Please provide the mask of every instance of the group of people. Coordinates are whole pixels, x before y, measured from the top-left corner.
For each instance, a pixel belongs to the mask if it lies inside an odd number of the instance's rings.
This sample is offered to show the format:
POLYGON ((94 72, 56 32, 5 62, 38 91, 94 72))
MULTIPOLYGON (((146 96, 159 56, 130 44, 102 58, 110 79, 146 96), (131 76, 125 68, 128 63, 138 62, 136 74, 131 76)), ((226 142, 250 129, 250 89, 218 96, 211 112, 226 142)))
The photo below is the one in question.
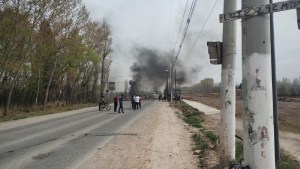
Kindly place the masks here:
MULTIPOLYGON (((119 95, 115 95, 113 99, 114 103, 114 112, 117 112, 118 109, 118 113, 124 113, 124 109, 123 104, 124 98, 123 94, 119 95), (118 107, 119 105, 119 109, 118 107)), ((132 104, 132 109, 136 110, 137 109, 141 108, 141 97, 138 95, 133 95, 132 98, 131 102, 132 104)), ((100 106, 105 103, 103 95, 100 99, 99 104, 99 109, 100 111, 100 106)))
POLYGON ((118 113, 122 113, 120 112, 124 113, 123 103, 124 99, 123 94, 121 94, 118 98, 118 96, 117 94, 114 98, 114 110, 116 113, 118 105, 119 103, 119 106, 118 113))
POLYGON ((138 95, 133 95, 131 101, 132 105, 132 109, 136 110, 140 108, 141 108, 141 97, 138 95))
POLYGON ((162 97, 162 96, 160 93, 158 98, 160 102, 161 101, 170 101, 171 99, 171 95, 166 96, 166 95, 162 97))
MULTIPOLYGON (((171 95, 166 96, 162 97, 162 94, 159 94, 158 100, 161 101, 171 101, 171 95)), ((181 99, 180 95, 178 95, 176 94, 173 99, 176 101, 181 101, 181 99)))

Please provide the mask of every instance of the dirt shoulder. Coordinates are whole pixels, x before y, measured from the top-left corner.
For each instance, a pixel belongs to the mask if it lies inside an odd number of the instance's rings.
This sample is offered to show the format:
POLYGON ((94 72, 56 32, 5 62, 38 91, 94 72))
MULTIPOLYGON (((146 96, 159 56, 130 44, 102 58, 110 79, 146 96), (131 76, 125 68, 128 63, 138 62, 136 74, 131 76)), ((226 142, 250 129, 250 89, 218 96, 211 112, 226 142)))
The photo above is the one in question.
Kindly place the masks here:
MULTIPOLYGON (((280 130, 284 131, 289 132, 300 134, 300 112, 299 114, 300 106, 300 98, 291 98, 289 99, 279 99, 277 105, 278 103, 279 126, 280 130)), ((199 102, 217 109, 220 109, 220 97, 218 96, 206 96, 206 97, 199 95, 191 95, 193 94, 184 96, 184 98, 195 101, 199 102)), ((241 97, 237 97, 236 102, 236 117, 241 118, 242 118, 243 108, 243 101, 241 97)))
MULTIPOLYGON (((285 151, 290 155, 296 158, 297 161, 300 162, 300 134, 282 130, 280 130, 279 137, 280 148, 281 148, 285 151)), ((219 134, 219 129, 220 115, 218 114, 214 114, 212 115, 207 115, 205 116, 204 125, 205 127, 214 131, 219 134)), ((219 102, 218 98, 204 97, 194 97, 194 98, 190 100, 193 100, 201 103, 218 109, 219 107, 219 102)), ((236 134, 241 137, 243 137, 242 127, 242 121, 241 116, 237 115, 236 122, 236 134)), ((237 107, 237 114, 238 114, 240 114, 242 110, 241 101, 242 100, 238 100, 237 107)), ((297 113, 293 110, 295 106, 288 111, 293 113, 291 114, 295 114, 297 113)), ((285 116, 290 116, 285 118, 288 118, 286 119, 292 118, 291 116, 286 113, 285 116)), ((294 121, 298 120, 299 122, 299 119, 294 119, 294 121)), ((287 105, 286 108, 284 109, 288 109, 287 105)), ((280 108, 281 104, 279 104, 280 108)), ((291 103, 294 104, 296 103, 291 103)), ((283 109, 282 107, 281 110, 283 109)), ((291 122, 294 123, 296 122, 291 122)))
POLYGON ((197 168, 198 162, 197 156, 193 156, 191 136, 193 134, 188 131, 187 126, 176 114, 174 110, 169 105, 167 102, 160 102, 156 101, 153 106, 147 108, 144 116, 122 131, 122 133, 134 133, 131 135, 120 135, 111 140, 112 141, 102 148, 82 165, 79 169, 87 169, 110 168, 114 169, 119 168, 127 169, 136 168, 141 168, 145 169, 150 168, 161 168, 168 169, 179 168, 183 169, 186 168, 190 169, 197 168))

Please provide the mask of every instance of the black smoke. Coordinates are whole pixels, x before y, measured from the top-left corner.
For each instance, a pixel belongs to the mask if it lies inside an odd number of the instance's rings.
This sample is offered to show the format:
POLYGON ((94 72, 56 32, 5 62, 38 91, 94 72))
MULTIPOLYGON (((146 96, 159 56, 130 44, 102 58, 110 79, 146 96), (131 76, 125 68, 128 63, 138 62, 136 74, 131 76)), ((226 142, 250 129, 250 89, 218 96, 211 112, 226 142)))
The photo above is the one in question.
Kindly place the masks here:
MULTIPOLYGON (((143 89, 159 89, 166 84, 166 76, 169 76, 169 73, 165 71, 168 70, 169 72, 170 66, 171 52, 163 52, 151 49, 145 48, 137 48, 133 53, 136 60, 130 68, 133 74, 133 78, 131 88, 134 88, 131 90, 137 92, 143 89)), ((177 61, 175 69, 177 73, 177 84, 183 84, 186 80, 186 74, 182 65, 177 61)))

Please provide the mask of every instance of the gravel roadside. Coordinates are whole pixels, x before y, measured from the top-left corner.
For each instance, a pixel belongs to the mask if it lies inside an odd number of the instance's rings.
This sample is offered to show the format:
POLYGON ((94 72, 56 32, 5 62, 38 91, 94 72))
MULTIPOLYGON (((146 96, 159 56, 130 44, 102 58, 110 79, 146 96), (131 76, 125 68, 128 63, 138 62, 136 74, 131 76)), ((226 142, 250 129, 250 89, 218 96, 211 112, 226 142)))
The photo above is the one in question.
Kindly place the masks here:
POLYGON ((150 168, 161 168, 168 169, 179 168, 183 169, 186 168, 190 169, 197 168, 198 161, 196 156, 193 155, 192 148, 191 133, 187 130, 186 125, 176 114, 174 110, 170 108, 167 102, 160 102, 156 101, 152 106, 144 110, 145 112, 144 116, 132 124, 113 139, 106 146, 101 148, 78 169, 97 169, 101 168, 110 169, 116 169, 120 168, 124 169, 141 168, 145 169, 150 168))

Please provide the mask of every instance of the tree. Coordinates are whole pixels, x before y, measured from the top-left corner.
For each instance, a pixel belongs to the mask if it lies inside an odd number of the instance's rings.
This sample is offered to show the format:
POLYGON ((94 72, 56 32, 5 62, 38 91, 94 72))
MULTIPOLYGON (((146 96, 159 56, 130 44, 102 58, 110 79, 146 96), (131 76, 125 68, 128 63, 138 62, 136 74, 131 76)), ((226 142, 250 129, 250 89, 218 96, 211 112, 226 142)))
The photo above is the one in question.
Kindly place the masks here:
POLYGON ((50 88, 54 75, 57 70, 58 66, 62 67, 66 66, 61 62, 66 55, 67 52, 71 49, 67 47, 65 43, 66 41, 74 31, 78 30, 83 27, 86 22, 85 21, 88 15, 85 8, 82 4, 80 0, 71 0, 66 3, 58 1, 52 1, 49 4, 49 8, 46 12, 48 15, 45 16, 50 23, 53 23, 51 28, 55 38, 56 51, 52 58, 53 58, 50 72, 50 76, 48 76, 48 81, 45 93, 43 108, 45 108, 47 104, 48 96, 50 88))
POLYGON ((283 78, 282 80, 277 83, 277 87, 278 95, 281 96, 289 96, 291 91, 290 85, 291 87, 291 81, 287 78, 283 78))
POLYGON ((295 97, 298 96, 300 96, 300 77, 298 78, 293 79, 293 81, 291 85, 291 95, 295 97))
POLYGON ((97 90, 99 87, 99 77, 103 75, 102 86, 107 82, 110 67, 112 60, 110 56, 112 39, 110 36, 110 29, 106 22, 101 23, 97 22, 93 22, 89 20, 89 15, 81 0, 69 0, 68 2, 56 0, 0 0, 0 103, 5 107, 3 116, 8 115, 10 105, 17 104, 22 106, 42 105, 45 110, 48 102, 66 101, 66 103, 71 105, 81 100, 88 101, 95 101, 97 90))
POLYGON ((214 80, 211 78, 206 78, 202 80, 201 79, 200 86, 202 88, 202 92, 207 94, 212 92, 212 91, 214 87, 214 80))
POLYGON ((7 6, 0 11, 0 59, 0 84, 1 89, 8 90, 0 92, 6 95, 6 102, 4 111, 3 116, 8 116, 13 90, 20 76, 23 72, 27 62, 30 54, 31 26, 28 13, 22 11, 21 8, 22 6, 21 1, 16 1, 13 7, 7 6))

